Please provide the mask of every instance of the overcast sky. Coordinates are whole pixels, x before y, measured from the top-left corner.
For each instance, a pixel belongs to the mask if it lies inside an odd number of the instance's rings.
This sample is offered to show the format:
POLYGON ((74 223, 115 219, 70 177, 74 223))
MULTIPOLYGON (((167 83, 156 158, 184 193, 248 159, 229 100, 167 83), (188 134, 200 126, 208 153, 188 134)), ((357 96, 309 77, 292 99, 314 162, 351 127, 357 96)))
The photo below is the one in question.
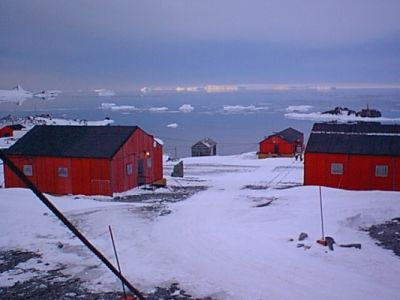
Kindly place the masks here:
POLYGON ((400 0, 394 0, 229 0, 82 0, 78 1, 70 0, 0 0, 0 88, 10 88, 18 83, 29 89, 53 88, 70 90, 99 88, 132 89, 143 86, 226 83, 400 83, 400 0))

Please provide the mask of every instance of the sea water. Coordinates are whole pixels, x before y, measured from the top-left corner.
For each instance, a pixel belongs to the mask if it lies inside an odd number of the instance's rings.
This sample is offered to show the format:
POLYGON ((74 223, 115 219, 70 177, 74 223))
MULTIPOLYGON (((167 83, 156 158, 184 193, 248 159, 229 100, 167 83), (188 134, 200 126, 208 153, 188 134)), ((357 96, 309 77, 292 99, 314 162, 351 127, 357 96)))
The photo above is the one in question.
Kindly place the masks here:
POLYGON ((266 90, 240 90, 235 92, 209 93, 203 91, 189 92, 161 91, 118 93, 111 97, 103 97, 88 93, 63 93, 53 100, 28 99, 20 106, 10 103, 0 103, 0 118, 11 114, 22 117, 31 115, 48 114, 54 117, 73 119, 100 120, 107 117, 115 121, 114 125, 136 125, 164 141, 164 153, 181 157, 190 156, 190 147, 199 140, 209 137, 217 142, 217 153, 221 155, 234 154, 258 150, 258 143, 267 136, 288 127, 294 128, 304 133, 306 141, 314 121, 293 119, 286 116, 291 106, 297 106, 301 113, 322 112, 339 106, 358 111, 367 107, 379 110, 383 116, 392 119, 391 123, 400 123, 400 89, 333 89, 320 91, 312 89, 266 90), (179 110, 184 104, 188 104, 194 109, 190 111, 179 110))

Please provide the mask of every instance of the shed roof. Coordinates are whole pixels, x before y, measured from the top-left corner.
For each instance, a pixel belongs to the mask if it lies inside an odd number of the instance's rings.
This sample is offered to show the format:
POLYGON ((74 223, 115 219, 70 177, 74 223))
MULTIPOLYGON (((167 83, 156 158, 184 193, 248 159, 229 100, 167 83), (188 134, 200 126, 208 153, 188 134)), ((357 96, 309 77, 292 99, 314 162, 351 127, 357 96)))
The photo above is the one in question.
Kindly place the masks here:
POLYGON ((194 147, 200 143, 201 144, 205 145, 205 146, 210 148, 214 146, 216 146, 217 143, 210 138, 207 137, 202 140, 201 140, 192 146, 193 147, 194 147))
POLYGON ((297 130, 290 127, 286 129, 269 136, 268 138, 274 136, 279 136, 285 140, 291 143, 296 141, 297 140, 302 138, 303 137, 303 133, 297 130))
POLYGON ((112 158, 120 148, 126 141, 138 128, 137 126, 49 126, 36 126, 32 129, 6 151, 7 154, 14 155, 37 156, 66 157, 103 158, 112 158))
POLYGON ((342 124, 336 124, 316 123, 313 127, 310 137, 307 144, 305 152, 322 153, 348 154, 365 155, 369 155, 400 156, 400 125, 394 125, 374 123, 342 124))

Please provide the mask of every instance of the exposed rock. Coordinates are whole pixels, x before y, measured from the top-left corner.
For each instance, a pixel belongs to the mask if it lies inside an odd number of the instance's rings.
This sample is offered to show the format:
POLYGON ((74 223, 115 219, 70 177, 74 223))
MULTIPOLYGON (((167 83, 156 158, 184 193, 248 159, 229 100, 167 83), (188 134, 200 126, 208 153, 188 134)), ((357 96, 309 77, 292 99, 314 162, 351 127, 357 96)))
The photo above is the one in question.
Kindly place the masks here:
POLYGON ((329 249, 332 251, 334 250, 333 245, 334 243, 335 245, 335 240, 331 237, 327 236, 326 235, 325 240, 329 249))
POLYGON ((347 115, 348 116, 352 115, 362 117, 366 117, 370 118, 381 117, 381 112, 375 109, 370 109, 367 105, 367 108, 357 112, 346 107, 336 107, 332 110, 322 112, 322 114, 343 115, 347 115))
POLYGON ((306 239, 307 237, 308 239, 308 234, 304 232, 301 232, 298 238, 299 241, 302 241, 306 239))
POLYGON ((342 247, 347 248, 352 248, 361 249, 361 244, 357 243, 352 243, 354 244, 341 244, 338 246, 342 247))
POLYGON ((171 177, 184 177, 184 170, 183 161, 181 161, 173 167, 173 171, 171 175, 171 177))
POLYGON ((366 229, 371 237, 379 241, 378 245, 383 247, 383 248, 392 250, 396 255, 400 256, 400 218, 396 217, 391 220, 386 222, 383 224, 372 225, 372 226, 366 229))

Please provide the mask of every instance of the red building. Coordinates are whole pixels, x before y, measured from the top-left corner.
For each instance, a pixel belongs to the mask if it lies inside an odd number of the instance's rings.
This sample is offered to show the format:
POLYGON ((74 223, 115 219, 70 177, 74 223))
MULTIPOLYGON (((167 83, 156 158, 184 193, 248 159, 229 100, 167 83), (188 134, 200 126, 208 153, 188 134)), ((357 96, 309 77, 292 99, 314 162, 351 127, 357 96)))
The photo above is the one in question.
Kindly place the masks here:
POLYGON ((336 124, 316 123, 313 127, 305 152, 304 171, 304 185, 316 185, 355 190, 389 190, 400 191, 400 125, 382 125, 378 123, 336 124))
POLYGON ((302 153, 304 140, 304 134, 292 128, 288 128, 284 130, 276 133, 269 136, 259 143, 259 147, 258 158, 264 158, 274 156, 293 156, 297 153, 302 153))
POLYGON ((8 125, 1 128, 0 129, 0 138, 7 137, 12 137, 14 133, 14 131, 19 130, 20 130, 25 127, 19 124, 14 124, 16 125, 8 125))
MULTIPOLYGON (((54 194, 112 195, 113 193, 122 192, 143 184, 151 183, 163 179, 162 152, 162 145, 155 139, 140 128, 135 126, 36 126, 5 152, 8 156, 41 191, 54 194)), ((5 187, 24 187, 23 183, 5 165, 5 187)))

